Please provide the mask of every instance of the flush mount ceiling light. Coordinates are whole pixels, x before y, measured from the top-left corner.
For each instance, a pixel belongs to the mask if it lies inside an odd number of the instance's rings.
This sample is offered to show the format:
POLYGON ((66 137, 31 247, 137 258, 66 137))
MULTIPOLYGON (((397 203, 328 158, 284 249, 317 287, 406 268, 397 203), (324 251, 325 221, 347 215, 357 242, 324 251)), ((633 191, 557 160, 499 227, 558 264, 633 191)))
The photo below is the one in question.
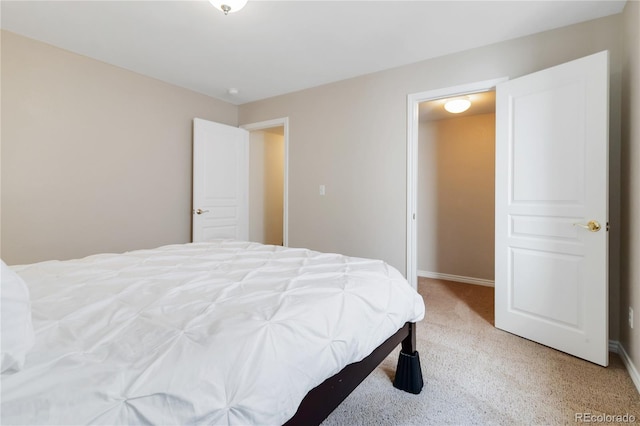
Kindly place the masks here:
POLYGON ((444 106, 445 110, 451 113, 461 113, 465 111, 470 107, 471 103, 469 99, 465 98, 459 98, 455 99, 447 100, 444 106))
POLYGON ((246 5, 248 0, 210 0, 210 2, 213 6, 219 10, 223 11, 226 16, 229 13, 233 13, 240 10, 246 5))

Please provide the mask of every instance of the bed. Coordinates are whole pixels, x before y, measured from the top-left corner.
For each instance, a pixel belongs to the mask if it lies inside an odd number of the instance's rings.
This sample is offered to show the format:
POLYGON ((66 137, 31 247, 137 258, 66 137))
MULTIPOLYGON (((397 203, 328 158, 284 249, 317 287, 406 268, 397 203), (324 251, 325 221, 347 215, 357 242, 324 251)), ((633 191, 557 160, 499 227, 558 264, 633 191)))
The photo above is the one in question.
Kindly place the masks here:
POLYGON ((173 245, 118 254, 102 254, 70 261, 51 261, 9 268, 27 286, 34 339, 18 362, 1 374, 1 424, 239 424, 248 425, 319 424, 392 349, 403 344, 399 364, 407 362, 410 370, 396 373, 395 386, 416 394, 423 385, 415 345, 415 323, 424 317, 424 301, 397 270, 381 261, 231 240, 218 240, 210 242, 173 245))

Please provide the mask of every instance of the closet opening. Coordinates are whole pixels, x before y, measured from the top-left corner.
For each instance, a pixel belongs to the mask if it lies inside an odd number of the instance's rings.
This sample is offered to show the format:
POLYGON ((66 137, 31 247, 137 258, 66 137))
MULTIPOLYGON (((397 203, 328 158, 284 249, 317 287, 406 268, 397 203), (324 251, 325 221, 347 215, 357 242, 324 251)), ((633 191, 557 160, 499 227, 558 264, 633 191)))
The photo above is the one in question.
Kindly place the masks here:
POLYGON ((452 97, 470 102, 468 109, 459 113, 447 112, 445 105, 449 98, 419 102, 419 111, 417 163, 417 209, 416 220, 417 242, 417 276, 479 285, 494 286, 495 201, 495 90, 452 97))
MULTIPOLYGON (((476 114, 482 98, 482 94, 486 92, 495 92, 496 85, 508 80, 507 76, 493 79, 410 94, 407 97, 407 183, 406 272, 406 278, 413 287, 417 289, 418 285, 418 269, 423 273, 430 272, 435 273, 453 275, 460 279, 466 275, 457 275, 456 271, 448 272, 442 269, 428 271, 445 262, 440 254, 437 258, 431 257, 430 262, 425 264, 423 260, 418 267, 418 223, 420 219, 418 209, 418 170, 426 168, 418 164, 421 108, 423 121, 447 121, 437 119, 436 112, 440 118, 453 116, 460 118, 476 114), (465 113, 453 114, 444 110, 444 100, 473 97, 477 100, 474 108, 473 104, 465 113)), ((422 240, 423 252, 429 249, 433 252, 437 248, 436 244, 437 240, 432 238, 428 240, 422 240)), ((438 166, 437 161, 432 169, 422 171, 434 174, 430 185, 436 185, 438 177, 438 166)), ((437 214, 438 195, 436 187, 430 206, 432 214, 437 214)), ((472 218, 472 222, 476 227, 489 226, 494 226, 495 216, 488 224, 479 222, 472 218)), ((433 220, 421 226, 422 232, 428 232, 429 227, 436 227, 439 223, 434 223, 433 220)), ((434 228, 437 238, 447 234, 447 230, 434 228)), ((495 113, 495 100, 487 102, 492 108, 483 113, 495 113)), ((476 281, 480 279, 488 280, 489 278, 468 276, 476 281)), ((468 150, 475 152, 478 148, 473 146, 468 150)), ((468 186, 476 186, 474 182, 468 186)), ((440 173, 444 168, 440 167, 440 173)), ((462 162, 458 160, 453 163, 462 162)))

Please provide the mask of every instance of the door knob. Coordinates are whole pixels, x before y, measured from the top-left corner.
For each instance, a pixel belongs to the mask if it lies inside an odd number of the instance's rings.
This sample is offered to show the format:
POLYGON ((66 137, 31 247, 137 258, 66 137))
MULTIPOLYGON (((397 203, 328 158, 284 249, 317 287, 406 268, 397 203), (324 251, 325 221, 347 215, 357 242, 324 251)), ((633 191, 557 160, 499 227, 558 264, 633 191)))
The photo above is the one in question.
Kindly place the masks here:
POLYGON ((598 232, 601 228, 601 226, 599 222, 594 220, 590 220, 587 224, 575 223, 572 225, 577 226, 587 229, 591 232, 598 232))
POLYGON ((210 211, 208 210, 196 209, 198 210, 194 210, 193 213, 200 215, 204 213, 206 213, 210 211))

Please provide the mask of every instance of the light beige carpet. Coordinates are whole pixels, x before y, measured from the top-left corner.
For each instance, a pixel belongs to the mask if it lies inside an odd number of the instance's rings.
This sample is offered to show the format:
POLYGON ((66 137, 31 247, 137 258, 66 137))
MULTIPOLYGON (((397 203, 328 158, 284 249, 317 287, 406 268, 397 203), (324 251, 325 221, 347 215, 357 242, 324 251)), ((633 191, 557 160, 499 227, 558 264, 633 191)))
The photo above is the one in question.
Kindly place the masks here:
MULTIPOLYGON (((453 424, 457 425, 480 424, 523 425, 528 424, 551 425, 576 424, 576 416, 598 420, 598 415, 621 416, 627 414, 640 423, 640 397, 618 355, 610 352, 610 366, 604 368, 499 330, 493 327, 493 288, 420 278, 419 291, 424 297, 427 307, 426 319, 418 324, 417 335, 425 386, 420 395, 413 395, 394 389, 391 382, 397 360, 396 350, 327 418, 323 425, 430 425, 453 424)), ((617 420, 613 416, 601 420, 617 420)))

